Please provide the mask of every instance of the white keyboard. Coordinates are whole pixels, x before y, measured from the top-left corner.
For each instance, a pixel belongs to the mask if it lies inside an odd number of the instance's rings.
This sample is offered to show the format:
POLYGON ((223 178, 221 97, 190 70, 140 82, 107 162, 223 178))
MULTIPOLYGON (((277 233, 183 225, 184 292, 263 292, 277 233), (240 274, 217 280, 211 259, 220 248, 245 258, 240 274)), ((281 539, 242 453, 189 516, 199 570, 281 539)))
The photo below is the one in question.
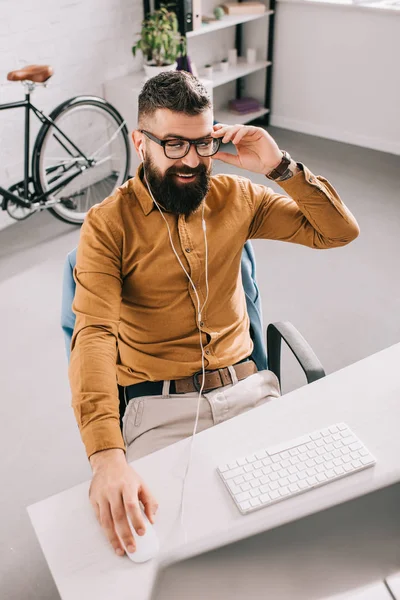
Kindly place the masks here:
POLYGON ((262 449, 254 453, 220 466, 217 470, 241 513, 245 514, 323 485, 374 465, 376 460, 345 423, 339 423, 289 441, 262 449))

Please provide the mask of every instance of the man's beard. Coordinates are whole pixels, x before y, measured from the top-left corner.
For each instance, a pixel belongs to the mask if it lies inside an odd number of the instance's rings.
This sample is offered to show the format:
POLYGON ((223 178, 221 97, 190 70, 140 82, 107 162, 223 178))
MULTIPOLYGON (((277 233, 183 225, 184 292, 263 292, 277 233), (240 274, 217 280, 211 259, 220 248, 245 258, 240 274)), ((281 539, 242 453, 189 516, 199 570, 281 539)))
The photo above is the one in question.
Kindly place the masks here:
POLYGON ((161 204, 166 210, 179 215, 181 214, 187 217, 196 211, 207 194, 210 187, 210 174, 205 165, 200 163, 195 169, 185 166, 178 167, 176 166, 170 167, 162 176, 150 157, 144 160, 145 176, 157 203, 161 204), (197 177, 193 182, 181 183, 176 179, 175 173, 186 174, 193 174, 197 177))

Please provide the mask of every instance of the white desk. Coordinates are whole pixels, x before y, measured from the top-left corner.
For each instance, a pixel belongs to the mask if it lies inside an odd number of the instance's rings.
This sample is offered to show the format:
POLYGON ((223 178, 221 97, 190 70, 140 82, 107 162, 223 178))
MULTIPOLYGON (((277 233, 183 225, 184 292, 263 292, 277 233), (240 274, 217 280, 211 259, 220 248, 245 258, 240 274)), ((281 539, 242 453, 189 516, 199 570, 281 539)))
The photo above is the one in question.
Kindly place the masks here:
MULTIPOLYGON (((400 438, 398 431, 400 412, 400 343, 388 349, 238 417, 199 434, 196 439, 186 495, 185 512, 188 546, 182 551, 183 536, 177 521, 181 484, 190 441, 185 440, 135 462, 134 467, 143 477, 159 501, 160 506, 155 527, 161 542, 164 556, 206 551, 253 534, 272 529, 400 481, 400 438), (246 516, 240 515, 215 471, 215 466, 261 447, 304 434, 337 421, 346 421, 379 461, 375 467, 246 516)), ((133 564, 125 557, 121 559, 114 554, 97 523, 88 500, 89 481, 29 507, 28 511, 53 576, 63 600, 103 600, 116 596, 119 600, 148 599, 156 571, 156 560, 140 566, 133 564)))

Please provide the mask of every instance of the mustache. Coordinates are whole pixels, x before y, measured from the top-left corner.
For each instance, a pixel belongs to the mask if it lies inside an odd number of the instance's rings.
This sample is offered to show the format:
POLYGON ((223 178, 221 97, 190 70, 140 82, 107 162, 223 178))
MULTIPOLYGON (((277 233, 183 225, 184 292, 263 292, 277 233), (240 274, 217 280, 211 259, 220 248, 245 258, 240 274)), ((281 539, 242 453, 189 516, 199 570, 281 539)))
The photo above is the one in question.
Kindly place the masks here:
POLYGON ((170 176, 178 174, 189 175, 193 174, 196 175, 201 175, 206 173, 207 171, 205 165, 199 165, 199 166, 195 168, 191 168, 187 166, 182 166, 181 168, 171 167, 166 171, 166 176, 170 176))

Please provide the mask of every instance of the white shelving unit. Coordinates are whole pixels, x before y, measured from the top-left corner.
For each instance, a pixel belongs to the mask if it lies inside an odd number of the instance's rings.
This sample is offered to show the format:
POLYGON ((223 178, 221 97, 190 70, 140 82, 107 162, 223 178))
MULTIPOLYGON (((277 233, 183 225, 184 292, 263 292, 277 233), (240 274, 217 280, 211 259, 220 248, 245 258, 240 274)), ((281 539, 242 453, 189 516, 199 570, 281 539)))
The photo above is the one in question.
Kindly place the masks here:
MULTIPOLYGON (((188 48, 188 55, 193 58, 198 68, 199 76, 208 89, 215 89, 257 72, 268 69, 273 63, 268 60, 259 60, 253 64, 249 64, 244 57, 239 57, 236 67, 229 67, 227 71, 220 70, 217 58, 210 60, 210 52, 207 53, 207 59, 202 56, 201 47, 205 46, 213 48, 218 38, 218 32, 229 27, 233 28, 248 23, 265 20, 266 37, 270 29, 268 19, 274 14, 274 10, 266 9, 265 13, 234 15, 226 15, 219 20, 203 25, 198 29, 186 33, 188 48), (212 78, 206 79, 200 66, 205 60, 214 66, 212 78), (207 42, 200 41, 199 36, 209 35, 207 42), (211 34, 217 34, 216 39, 211 39, 211 34)), ((228 108, 228 98, 232 96, 232 89, 217 92, 215 99, 215 119, 226 124, 246 123, 269 114, 269 106, 263 107, 258 111, 244 115, 230 112, 228 108)), ((275 8, 274 1, 271 8, 275 8)), ((239 46, 243 45, 239 41, 239 46)), ((240 34, 239 40, 242 39, 240 34)), ((245 30, 243 29, 242 36, 245 30)))
MULTIPOLYGON (((215 88, 231 81, 237 80, 239 78, 263 69, 271 65, 272 63, 268 61, 258 61, 254 64, 249 64, 243 59, 239 59, 238 63, 236 67, 229 67, 229 71, 225 72, 214 70, 212 79, 209 80, 213 88, 215 88)), ((201 79, 204 79, 200 70, 199 75, 201 79)))
POLYGON ((223 17, 219 20, 208 24, 204 24, 198 29, 187 33, 186 37, 190 39, 191 38, 213 32, 228 27, 234 26, 255 20, 267 17, 275 12, 271 10, 267 10, 266 12, 259 14, 237 15, 232 16, 228 15, 223 17))

